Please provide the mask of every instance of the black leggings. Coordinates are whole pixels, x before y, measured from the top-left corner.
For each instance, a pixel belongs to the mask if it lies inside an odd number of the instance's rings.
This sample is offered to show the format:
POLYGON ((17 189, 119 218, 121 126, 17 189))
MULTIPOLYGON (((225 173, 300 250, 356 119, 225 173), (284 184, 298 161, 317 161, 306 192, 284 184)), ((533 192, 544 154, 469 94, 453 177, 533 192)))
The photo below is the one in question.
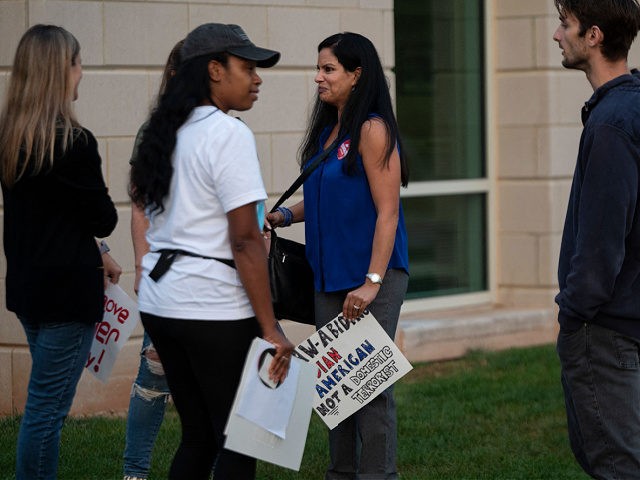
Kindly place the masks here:
POLYGON ((232 321, 207 321, 164 318, 141 312, 142 322, 159 355, 165 371, 169 388, 181 421, 182 431, 181 441, 172 463, 169 475, 170 480, 206 480, 214 468, 214 480, 251 480, 255 478, 256 462, 253 458, 224 449, 224 430, 241 375, 246 355, 253 339, 261 334, 256 318, 232 321))

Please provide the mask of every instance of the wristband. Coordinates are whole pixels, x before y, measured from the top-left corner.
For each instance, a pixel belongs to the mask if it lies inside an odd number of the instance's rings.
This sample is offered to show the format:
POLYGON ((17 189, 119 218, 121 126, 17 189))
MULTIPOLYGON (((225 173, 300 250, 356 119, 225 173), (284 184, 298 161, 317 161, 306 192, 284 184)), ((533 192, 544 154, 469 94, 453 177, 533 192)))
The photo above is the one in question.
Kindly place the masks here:
POLYGON ((291 211, 291 210, 285 207, 278 207, 277 210, 278 212, 282 213, 283 217, 284 217, 282 225, 283 227, 287 227, 291 225, 293 221, 293 215, 291 211))

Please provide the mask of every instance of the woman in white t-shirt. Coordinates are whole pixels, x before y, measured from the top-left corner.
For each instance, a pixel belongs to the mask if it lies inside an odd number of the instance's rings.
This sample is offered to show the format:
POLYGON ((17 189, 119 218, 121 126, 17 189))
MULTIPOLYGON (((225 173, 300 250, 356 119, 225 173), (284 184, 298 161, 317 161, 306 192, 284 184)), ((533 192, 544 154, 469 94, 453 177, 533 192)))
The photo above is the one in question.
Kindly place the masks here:
POLYGON ((139 304, 143 323, 153 342, 164 366, 169 387, 182 424, 182 439, 172 463, 169 478, 208 479, 213 466, 215 479, 251 479, 255 477, 255 459, 223 449, 225 426, 250 343, 258 335, 275 345, 276 352, 268 373, 274 381, 283 381, 287 373, 293 346, 279 330, 272 309, 267 270, 267 255, 261 231, 266 194, 261 177, 253 134, 245 124, 226 113, 230 110, 243 111, 252 108, 262 82, 255 67, 271 67, 279 60, 280 53, 255 46, 239 26, 209 23, 198 27, 187 36, 181 51, 182 62, 162 95, 145 131, 131 175, 131 200, 146 209, 150 224, 147 234, 150 251, 142 260, 143 273, 139 287, 139 304))

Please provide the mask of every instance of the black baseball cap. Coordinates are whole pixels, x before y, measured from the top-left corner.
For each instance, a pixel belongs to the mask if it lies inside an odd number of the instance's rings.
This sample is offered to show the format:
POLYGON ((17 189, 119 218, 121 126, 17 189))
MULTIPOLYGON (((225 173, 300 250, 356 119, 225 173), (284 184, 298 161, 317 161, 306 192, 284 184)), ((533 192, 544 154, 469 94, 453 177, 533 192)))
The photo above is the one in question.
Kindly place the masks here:
POLYGON ((247 60, 256 61, 258 67, 265 68, 271 67, 277 63, 280 58, 279 52, 259 47, 253 44, 240 26, 232 24, 207 23, 196 28, 187 35, 181 50, 181 61, 185 61, 199 56, 217 52, 225 52, 247 60))

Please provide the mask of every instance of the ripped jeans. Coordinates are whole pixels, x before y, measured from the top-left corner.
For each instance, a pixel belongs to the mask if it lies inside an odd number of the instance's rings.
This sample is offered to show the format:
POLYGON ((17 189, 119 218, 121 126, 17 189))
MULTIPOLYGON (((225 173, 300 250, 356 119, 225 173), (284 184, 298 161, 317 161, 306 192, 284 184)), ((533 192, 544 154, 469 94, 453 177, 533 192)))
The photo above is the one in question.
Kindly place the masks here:
POLYGON ((132 386, 126 428, 126 441, 124 453, 124 475, 144 479, 148 478, 152 450, 164 416, 166 404, 170 394, 163 368, 159 361, 148 358, 147 354, 156 352, 147 333, 145 332, 143 340, 139 370, 135 381, 132 386))

